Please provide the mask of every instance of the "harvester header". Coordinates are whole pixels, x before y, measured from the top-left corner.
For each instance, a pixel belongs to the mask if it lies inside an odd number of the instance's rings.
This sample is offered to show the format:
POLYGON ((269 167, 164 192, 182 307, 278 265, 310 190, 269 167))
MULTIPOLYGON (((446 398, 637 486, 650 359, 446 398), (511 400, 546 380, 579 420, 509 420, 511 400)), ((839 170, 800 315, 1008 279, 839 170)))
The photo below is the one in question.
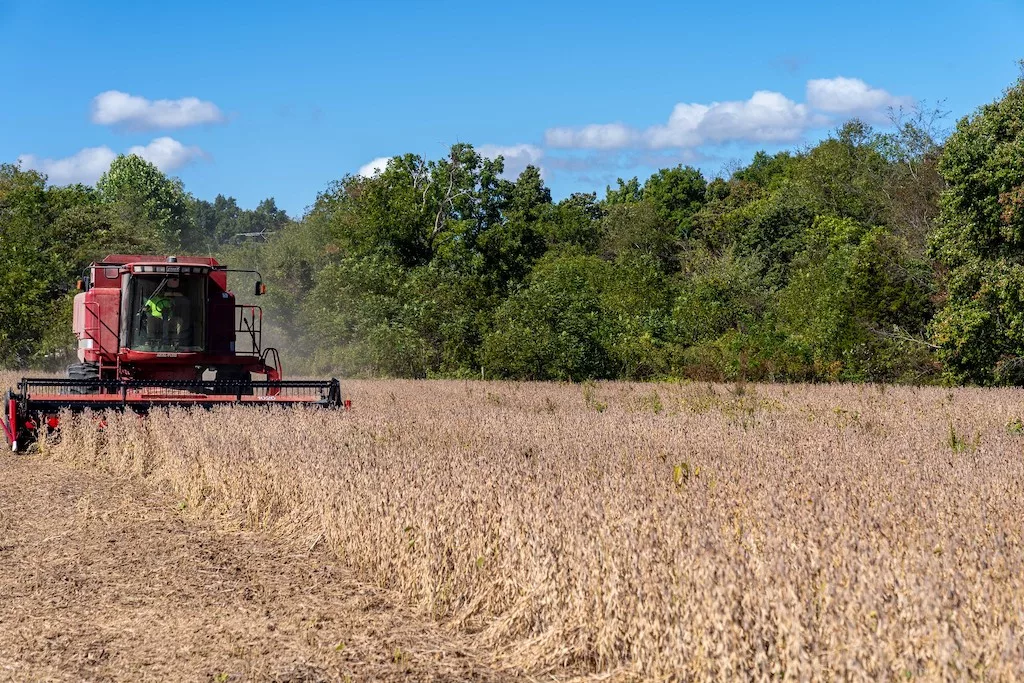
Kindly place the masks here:
POLYGON ((40 429, 55 427, 61 410, 129 409, 142 413, 156 407, 208 407, 220 404, 309 405, 327 408, 347 407, 337 379, 285 381, 278 349, 262 345, 263 310, 260 306, 236 303, 234 293, 228 289, 228 273, 246 273, 255 276, 253 296, 261 296, 266 290, 258 271, 229 269, 212 258, 114 254, 90 265, 79 282, 79 291, 74 300, 73 324, 79 362, 68 367, 68 379, 23 378, 18 387, 7 392, 0 407, 0 431, 15 452, 33 440, 40 429))

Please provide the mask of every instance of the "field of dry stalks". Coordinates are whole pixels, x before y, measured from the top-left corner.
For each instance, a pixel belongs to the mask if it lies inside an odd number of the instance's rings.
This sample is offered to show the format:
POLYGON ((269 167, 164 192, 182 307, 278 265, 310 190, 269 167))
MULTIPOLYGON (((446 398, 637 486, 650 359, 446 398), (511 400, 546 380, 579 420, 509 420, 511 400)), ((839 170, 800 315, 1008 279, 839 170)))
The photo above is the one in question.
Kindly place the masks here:
POLYGON ((430 381, 352 381, 343 386, 356 405, 352 413, 231 409, 113 418, 102 434, 87 420, 67 424, 59 441, 44 448, 59 459, 142 479, 203 514, 241 513, 249 526, 326 544, 363 579, 403 595, 417 611, 471 637, 510 670, 608 672, 620 676, 740 679, 769 677, 883 679, 1024 678, 1024 405, 1020 391, 891 387, 600 383, 579 385, 430 381))

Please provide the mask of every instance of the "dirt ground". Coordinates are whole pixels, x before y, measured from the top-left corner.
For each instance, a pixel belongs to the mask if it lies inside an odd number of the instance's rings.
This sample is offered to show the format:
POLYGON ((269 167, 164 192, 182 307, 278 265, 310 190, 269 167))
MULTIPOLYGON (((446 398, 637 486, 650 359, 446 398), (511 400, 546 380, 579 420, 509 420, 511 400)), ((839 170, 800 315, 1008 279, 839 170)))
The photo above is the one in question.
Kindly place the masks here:
POLYGON ((356 581, 323 550, 292 546, 265 534, 226 530, 186 516, 170 498, 98 472, 77 470, 39 456, 0 455, 0 680, 182 680, 222 682, 244 680, 301 681, 340 680, 501 680, 505 676, 487 666, 487 658, 435 626, 413 616, 390 595, 356 581))

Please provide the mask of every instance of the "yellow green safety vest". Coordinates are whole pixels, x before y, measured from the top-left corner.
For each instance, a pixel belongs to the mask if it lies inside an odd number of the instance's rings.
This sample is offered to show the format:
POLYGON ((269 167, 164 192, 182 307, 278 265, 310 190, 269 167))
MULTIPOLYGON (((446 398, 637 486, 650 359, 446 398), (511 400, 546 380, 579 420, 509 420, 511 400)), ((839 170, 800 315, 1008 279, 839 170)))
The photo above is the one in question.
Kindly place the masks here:
POLYGON ((169 312, 172 306, 170 298, 158 295, 147 300, 144 305, 150 315, 157 318, 163 318, 164 312, 169 312))

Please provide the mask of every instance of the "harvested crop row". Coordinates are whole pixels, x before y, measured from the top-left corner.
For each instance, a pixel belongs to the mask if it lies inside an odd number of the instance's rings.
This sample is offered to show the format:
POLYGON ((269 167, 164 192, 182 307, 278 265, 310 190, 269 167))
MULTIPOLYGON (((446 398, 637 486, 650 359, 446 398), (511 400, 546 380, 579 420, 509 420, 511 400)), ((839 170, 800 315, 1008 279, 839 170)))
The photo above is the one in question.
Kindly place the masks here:
POLYGON ((730 678, 781 674, 803 677, 1024 677, 1024 555, 1019 514, 1024 493, 1024 438, 1017 391, 834 386, 719 386, 702 384, 511 384, 446 381, 366 381, 347 384, 358 409, 352 413, 231 409, 113 417, 101 434, 88 419, 68 423, 59 444, 45 446, 61 459, 145 478, 202 511, 243 513, 249 524, 329 543, 364 579, 400 592, 435 619, 469 632, 511 668, 536 672, 566 667, 587 671, 730 678))

